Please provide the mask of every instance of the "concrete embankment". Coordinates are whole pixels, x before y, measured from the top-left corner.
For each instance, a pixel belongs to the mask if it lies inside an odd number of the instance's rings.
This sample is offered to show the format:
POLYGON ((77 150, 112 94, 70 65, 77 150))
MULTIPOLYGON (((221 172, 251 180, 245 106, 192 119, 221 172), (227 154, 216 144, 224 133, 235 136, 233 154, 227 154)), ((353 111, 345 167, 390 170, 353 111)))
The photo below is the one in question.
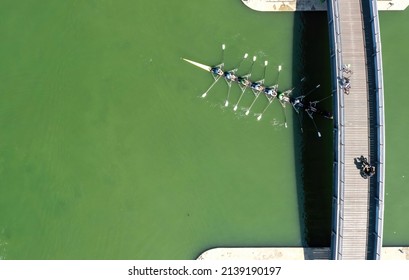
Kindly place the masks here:
MULTIPOLYGON (((330 248, 313 248, 291 247, 282 247, 264 248, 261 247, 257 248, 218 248, 210 249, 201 254, 197 259, 200 260, 319 260, 328 260, 330 255, 330 248)), ((409 260, 409 247, 382 247, 381 260, 409 260)))
MULTIPOLYGON (((250 8, 257 11, 274 12, 283 12, 287 11, 291 12, 298 11, 326 11, 327 7, 327 2, 324 0, 292 0, 288 1, 270 0, 242 0, 243 3, 250 8)), ((409 0, 378 0, 377 2, 378 10, 383 11, 394 11, 405 10, 409 5, 409 0)))

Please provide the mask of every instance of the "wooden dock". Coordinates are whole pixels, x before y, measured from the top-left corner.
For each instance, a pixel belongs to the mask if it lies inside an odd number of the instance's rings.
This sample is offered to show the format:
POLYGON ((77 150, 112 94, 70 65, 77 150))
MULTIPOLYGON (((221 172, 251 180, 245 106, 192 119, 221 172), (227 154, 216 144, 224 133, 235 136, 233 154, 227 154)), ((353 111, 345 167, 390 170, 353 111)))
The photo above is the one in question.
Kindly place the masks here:
POLYGON ((344 136, 345 172, 344 190, 343 213, 343 225, 341 254, 343 259, 366 259, 367 255, 369 195, 370 189, 369 180, 362 177, 354 159, 361 156, 368 157, 368 161, 371 162, 369 144, 369 129, 368 90, 364 32, 363 19, 360 1, 354 0, 343 0, 339 2, 339 16, 341 33, 342 39, 341 44, 343 64, 350 65, 350 69, 353 71, 353 75, 343 74, 350 77, 351 88, 349 94, 344 96, 344 113, 345 119, 344 136))

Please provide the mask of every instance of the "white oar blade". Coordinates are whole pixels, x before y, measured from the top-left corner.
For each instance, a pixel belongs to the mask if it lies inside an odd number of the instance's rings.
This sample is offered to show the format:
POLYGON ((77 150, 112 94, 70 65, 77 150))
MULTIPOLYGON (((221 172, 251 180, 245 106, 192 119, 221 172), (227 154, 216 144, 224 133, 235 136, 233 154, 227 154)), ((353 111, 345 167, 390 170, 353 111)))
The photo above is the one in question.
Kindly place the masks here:
POLYGON ((213 67, 211 67, 207 65, 202 64, 188 59, 183 58, 184 61, 185 59, 185 61, 190 63, 206 71, 210 72, 212 68, 213 67))
POLYGON ((280 64, 278 67, 278 68, 279 73, 282 69, 282 66, 280 64))

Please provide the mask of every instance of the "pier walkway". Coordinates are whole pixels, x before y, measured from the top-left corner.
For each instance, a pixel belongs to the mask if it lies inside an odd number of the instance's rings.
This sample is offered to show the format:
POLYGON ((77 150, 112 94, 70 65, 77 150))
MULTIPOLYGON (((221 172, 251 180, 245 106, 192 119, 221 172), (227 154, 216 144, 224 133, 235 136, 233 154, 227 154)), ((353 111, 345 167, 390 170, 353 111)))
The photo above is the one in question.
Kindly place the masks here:
POLYGON ((328 3, 328 15, 330 31, 332 68, 335 117, 334 126, 334 146, 335 150, 334 173, 335 177, 334 184, 332 243, 332 259, 379 259, 382 245, 384 182, 384 122, 383 99, 383 85, 378 14, 376 1, 342 0, 333 0, 328 3), (376 167, 376 176, 366 179, 361 176, 359 168, 360 164, 355 160, 362 155, 368 158, 369 162, 376 167), (349 77, 351 88, 346 95, 344 77, 349 77), (345 73, 345 65, 349 65, 354 74, 345 73))
MULTIPOLYGON (((341 52, 338 68, 342 67, 346 64, 351 65, 352 75, 346 75, 338 70, 336 84, 342 86, 342 76, 350 76, 351 89, 348 94, 339 99, 338 105, 343 112, 339 114, 339 120, 338 131, 343 133, 335 136, 340 138, 339 146, 342 149, 338 151, 343 160, 339 163, 340 170, 336 170, 341 176, 338 183, 343 191, 343 198, 339 200, 340 211, 335 219, 339 218, 338 228, 334 228, 334 234, 339 242, 334 258, 366 259, 368 240, 368 224, 369 218, 368 214, 370 193, 370 179, 363 179, 353 160, 363 155, 367 158, 370 153, 370 144, 368 119, 369 113, 367 72, 366 65, 364 25, 362 20, 361 3, 355 0, 341 0, 338 7, 339 25, 341 39, 339 43, 341 52)), ((340 89, 338 94, 343 95, 344 89, 340 89)))

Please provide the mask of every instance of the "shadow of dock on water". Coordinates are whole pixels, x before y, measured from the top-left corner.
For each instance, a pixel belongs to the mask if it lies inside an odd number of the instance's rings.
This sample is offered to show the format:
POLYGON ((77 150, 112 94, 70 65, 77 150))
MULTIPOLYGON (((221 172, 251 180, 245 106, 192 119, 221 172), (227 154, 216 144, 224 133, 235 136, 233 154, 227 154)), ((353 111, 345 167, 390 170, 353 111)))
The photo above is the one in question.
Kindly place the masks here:
MULTIPOLYGON (((333 121, 315 116, 314 120, 323 137, 317 137, 317 131, 311 119, 305 112, 299 121, 297 114, 293 111, 294 148, 297 182, 297 190, 299 209, 299 214, 302 246, 306 248, 311 247, 330 247, 331 235, 331 220, 332 208, 331 198, 332 194, 333 170, 332 162, 333 158, 333 121)), ((320 88, 305 98, 310 101, 317 101, 329 96, 331 92, 329 43, 328 38, 328 25, 326 12, 295 12, 293 32, 294 36, 293 43, 293 86, 297 88, 293 93, 294 97, 304 94, 320 83, 320 88), (302 83, 301 78, 305 78, 302 83)), ((332 102, 330 97, 319 103, 319 107, 332 112, 332 102)), ((305 259, 310 259, 316 255, 309 250, 305 250, 305 259)))

